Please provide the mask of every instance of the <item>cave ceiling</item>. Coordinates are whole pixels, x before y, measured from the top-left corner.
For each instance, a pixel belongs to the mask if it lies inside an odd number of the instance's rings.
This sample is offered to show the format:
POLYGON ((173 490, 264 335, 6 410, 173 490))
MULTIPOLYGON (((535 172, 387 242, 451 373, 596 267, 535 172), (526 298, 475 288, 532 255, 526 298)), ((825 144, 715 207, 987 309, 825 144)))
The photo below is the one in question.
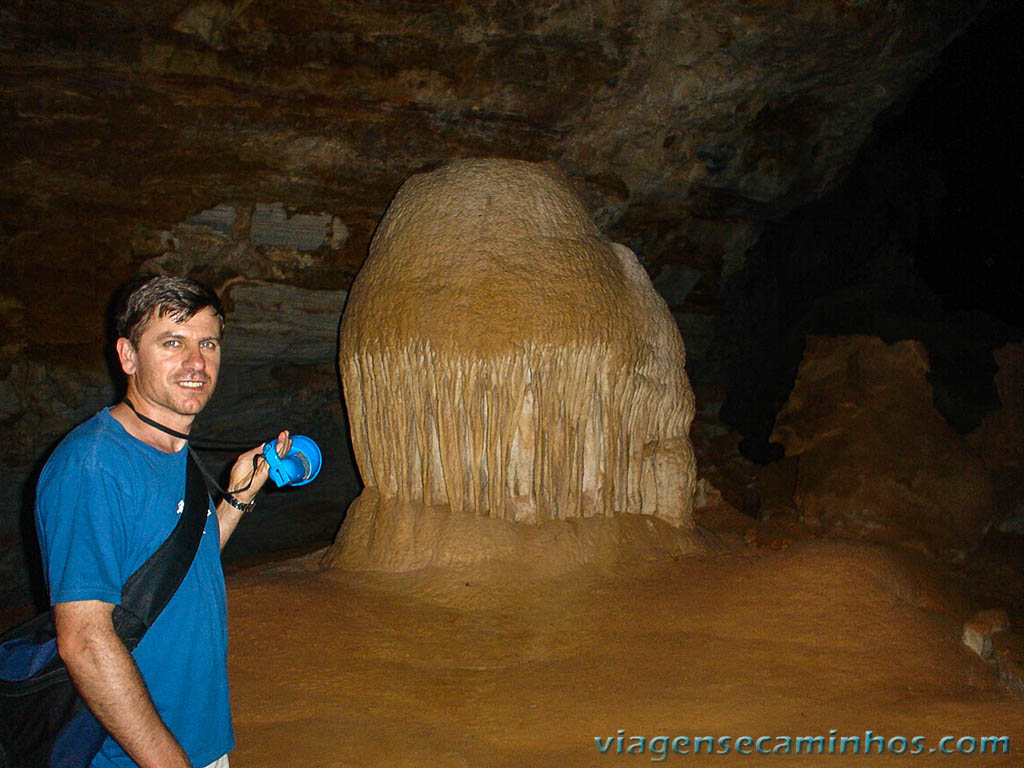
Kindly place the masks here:
POLYGON ((223 287, 249 280, 331 290, 345 289, 363 260, 372 231, 397 187, 411 174, 460 157, 493 155, 555 162, 572 178, 603 231, 634 248, 649 268, 666 263, 687 264, 703 277, 690 298, 698 311, 714 311, 723 274, 736 266, 766 223, 819 196, 840 178, 880 116, 899 103, 933 66, 940 51, 978 14, 980 0, 823 0, 512 2, 356 2, 256 0, 183 2, 115 0, 19 0, 0 8, 0 253, 6 274, 0 300, 5 327, 4 354, 93 356, 103 334, 101 315, 113 288, 149 262, 192 273, 223 287), (195 264, 173 253, 183 241, 174 228, 222 205, 233 210, 222 235, 246 239, 260 210, 323 218, 328 236, 310 250, 271 246, 213 250, 231 256, 195 264))

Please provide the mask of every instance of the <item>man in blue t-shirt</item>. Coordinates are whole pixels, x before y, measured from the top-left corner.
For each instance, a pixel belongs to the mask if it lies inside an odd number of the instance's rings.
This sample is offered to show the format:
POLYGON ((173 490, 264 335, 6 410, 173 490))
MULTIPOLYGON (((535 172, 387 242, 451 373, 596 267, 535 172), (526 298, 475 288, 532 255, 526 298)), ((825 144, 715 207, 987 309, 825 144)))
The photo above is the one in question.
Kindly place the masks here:
MULTIPOLYGON (((269 476, 260 446, 240 455, 231 469, 228 491, 209 516, 196 557, 178 590, 131 654, 113 631, 112 612, 120 600, 122 584, 167 538, 184 506, 186 442, 194 418, 210 400, 218 377, 224 319, 219 299, 212 290, 192 280, 157 275, 140 281, 125 296, 118 311, 116 352, 127 379, 126 398, 74 430, 59 445, 41 473, 37 495, 36 520, 61 655, 84 700, 110 734, 92 764, 93 768, 227 766, 227 755, 234 743, 228 700, 226 602, 219 552, 269 476)), ((277 450, 284 456, 290 448, 290 436, 281 432, 277 450)))

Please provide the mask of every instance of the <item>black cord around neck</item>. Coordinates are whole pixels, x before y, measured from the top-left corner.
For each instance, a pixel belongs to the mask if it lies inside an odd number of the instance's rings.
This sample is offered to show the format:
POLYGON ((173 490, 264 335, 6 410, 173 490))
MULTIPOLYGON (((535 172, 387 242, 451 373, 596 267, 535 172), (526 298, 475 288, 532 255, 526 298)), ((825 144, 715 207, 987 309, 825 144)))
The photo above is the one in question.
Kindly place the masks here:
MULTIPOLYGON (((248 489, 251 485, 254 479, 260 457, 259 453, 253 457, 253 471, 248 483, 244 486, 233 491, 228 491, 221 487, 214 477, 208 471, 196 452, 189 443, 188 449, 195 460, 197 465, 208 482, 225 496, 229 496, 234 493, 238 493, 248 489)), ((188 441, 190 436, 172 429, 139 413, 129 399, 125 397, 123 401, 141 421, 171 436, 188 441)))
POLYGON ((167 434, 180 439, 188 440, 190 435, 177 431, 139 413, 130 400, 126 397, 122 400, 136 416, 141 421, 167 434))

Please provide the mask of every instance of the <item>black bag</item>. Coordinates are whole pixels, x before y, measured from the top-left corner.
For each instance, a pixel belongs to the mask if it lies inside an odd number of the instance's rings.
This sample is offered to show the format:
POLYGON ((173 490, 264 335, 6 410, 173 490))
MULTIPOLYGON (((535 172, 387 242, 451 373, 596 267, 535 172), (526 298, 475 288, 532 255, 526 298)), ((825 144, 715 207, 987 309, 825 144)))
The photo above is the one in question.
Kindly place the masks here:
MULTIPOLYGON (((108 734, 81 699, 57 651, 52 614, 47 611, 0 636, 0 768, 86 768, 96 755, 108 734)), ((172 533, 122 587, 121 604, 115 608, 112 616, 116 633, 129 651, 133 650, 176 591, 192 563, 200 541, 209 509, 209 495, 190 452, 187 459, 185 507, 172 533)))

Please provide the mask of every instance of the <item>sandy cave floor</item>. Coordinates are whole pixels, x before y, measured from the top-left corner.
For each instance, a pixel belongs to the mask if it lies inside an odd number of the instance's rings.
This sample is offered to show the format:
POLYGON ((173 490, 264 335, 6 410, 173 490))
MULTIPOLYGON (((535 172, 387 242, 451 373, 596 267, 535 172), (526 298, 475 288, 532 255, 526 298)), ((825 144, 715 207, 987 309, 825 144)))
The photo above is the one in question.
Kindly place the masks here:
POLYGON ((420 766, 540 767, 647 765, 658 754, 600 754, 594 737, 635 736, 830 736, 862 736, 867 729, 886 738, 924 736, 923 753, 895 758, 860 755, 667 755, 664 763, 675 764, 828 766, 882 764, 1024 766, 1024 704, 997 687, 995 670, 965 651, 960 642, 963 605, 926 568, 875 547, 810 540, 780 552, 746 550, 606 568, 586 568, 555 578, 533 580, 519 571, 497 568, 390 575, 308 571, 309 559, 237 572, 228 578, 231 635, 230 670, 237 742, 232 768, 420 766), (930 752, 943 736, 1010 736, 1009 756, 945 756, 930 752))

